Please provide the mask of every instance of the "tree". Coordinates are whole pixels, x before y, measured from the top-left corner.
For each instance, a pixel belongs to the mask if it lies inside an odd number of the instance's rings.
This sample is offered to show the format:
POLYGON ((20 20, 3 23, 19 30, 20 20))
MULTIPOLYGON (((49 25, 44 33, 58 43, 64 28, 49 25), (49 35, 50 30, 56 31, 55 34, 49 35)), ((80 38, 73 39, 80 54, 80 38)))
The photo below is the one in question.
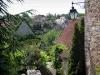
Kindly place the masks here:
MULTIPOLYGON (((8 0, 5 2, 4 0, 0 0, 0 12, 2 15, 6 15, 9 14, 7 10, 8 5, 7 2, 12 3, 13 3, 13 0, 8 0)), ((15 0, 21 2, 24 0, 15 0)))
POLYGON ((58 36, 59 38, 59 36, 61 32, 62 31, 52 30, 48 32, 41 37, 42 40, 45 44, 45 50, 48 55, 50 55, 50 52, 52 48, 53 45, 54 47, 54 43, 57 38, 58 36))
POLYGON ((72 46, 70 52, 70 54, 68 60, 68 75, 78 75, 77 72, 78 72, 77 69, 79 65, 79 47, 80 47, 79 43, 80 45, 79 40, 79 36, 80 32, 79 31, 77 23, 76 25, 75 23, 73 36, 72 42, 72 46))
POLYGON ((80 40, 79 38, 80 42, 80 60, 79 58, 80 62, 79 71, 78 71, 80 75, 86 75, 85 66, 85 58, 84 45, 84 18, 81 19, 80 29, 79 27, 80 33, 80 40))
POLYGON ((52 14, 48 13, 46 16, 47 21, 51 19, 53 16, 52 14))
POLYGON ((84 47, 84 20, 82 17, 81 24, 78 26, 76 23, 75 26, 73 35, 72 46, 70 52, 68 64, 68 75, 86 75, 85 68, 85 60, 84 47))
POLYGON ((65 45, 61 44, 56 44, 58 45, 54 45, 54 46, 51 53, 52 58, 53 66, 56 70, 56 75, 63 75, 62 66, 62 60, 60 55, 63 51, 67 49, 67 47, 65 45))
POLYGON ((50 31, 45 34, 44 35, 42 39, 46 44, 48 46, 53 45, 53 43, 60 34, 61 32, 57 30, 52 30, 50 31))
POLYGON ((76 69, 77 69, 77 75, 86 75, 85 68, 85 60, 84 47, 84 18, 81 19, 81 24, 79 26, 79 39, 80 37, 79 41, 78 45, 79 44, 78 54, 79 52, 78 57, 79 57, 78 60, 78 65, 76 69))
MULTIPOLYGON (((5 2, 4 0, 0 0, 0 60, 1 58, 0 65, 0 75, 18 75, 18 71, 17 73, 18 69, 17 70, 18 66, 18 65, 16 61, 15 62, 16 54, 20 49, 20 46, 22 46, 19 40, 19 38, 20 37, 16 36, 15 32, 16 26, 20 24, 23 20, 26 20, 23 18, 21 18, 20 14, 15 15, 12 15, 8 13, 7 9, 8 5, 7 6, 6 2, 13 3, 12 0, 8 0, 5 2)), ((16 1, 20 1, 20 2, 24 0, 18 0, 16 1)), ((26 13, 24 12, 22 13, 21 14, 22 14, 26 13)))

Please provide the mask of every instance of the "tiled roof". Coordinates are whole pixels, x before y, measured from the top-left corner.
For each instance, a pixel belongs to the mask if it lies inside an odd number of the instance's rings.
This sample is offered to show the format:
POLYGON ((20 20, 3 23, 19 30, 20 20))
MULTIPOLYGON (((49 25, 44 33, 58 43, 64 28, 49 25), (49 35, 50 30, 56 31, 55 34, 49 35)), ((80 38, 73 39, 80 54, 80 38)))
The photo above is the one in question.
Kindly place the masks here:
POLYGON ((74 21, 69 21, 67 26, 63 31, 61 35, 56 41, 57 44, 63 44, 67 46, 68 48, 68 50, 67 50, 62 53, 61 54, 62 59, 63 58, 67 58, 69 53, 70 48, 72 44, 72 37, 74 29, 74 24, 77 22, 79 22, 79 20, 72 20, 74 21))

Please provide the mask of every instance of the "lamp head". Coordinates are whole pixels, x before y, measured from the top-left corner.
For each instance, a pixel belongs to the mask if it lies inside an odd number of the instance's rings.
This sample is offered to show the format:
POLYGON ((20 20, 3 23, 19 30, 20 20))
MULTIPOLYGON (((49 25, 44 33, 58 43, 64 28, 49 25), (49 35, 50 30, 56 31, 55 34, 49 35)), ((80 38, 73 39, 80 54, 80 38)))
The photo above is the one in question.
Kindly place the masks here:
POLYGON ((76 9, 72 6, 72 8, 69 13, 69 14, 72 20, 73 19, 77 19, 78 13, 76 9))

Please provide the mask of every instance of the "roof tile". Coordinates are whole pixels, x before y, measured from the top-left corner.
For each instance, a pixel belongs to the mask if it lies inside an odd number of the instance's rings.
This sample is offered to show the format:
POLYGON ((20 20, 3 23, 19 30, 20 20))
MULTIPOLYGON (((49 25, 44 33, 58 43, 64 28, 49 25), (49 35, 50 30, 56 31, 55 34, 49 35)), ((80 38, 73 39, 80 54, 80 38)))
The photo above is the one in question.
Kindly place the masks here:
POLYGON ((63 31, 61 35, 56 41, 57 44, 63 44, 67 46, 68 48, 68 50, 67 50, 62 53, 61 52, 61 57, 64 58, 68 57, 69 51, 72 44, 72 37, 74 29, 74 25, 75 23, 81 21, 79 20, 72 20, 71 22, 70 20, 67 26, 63 31))

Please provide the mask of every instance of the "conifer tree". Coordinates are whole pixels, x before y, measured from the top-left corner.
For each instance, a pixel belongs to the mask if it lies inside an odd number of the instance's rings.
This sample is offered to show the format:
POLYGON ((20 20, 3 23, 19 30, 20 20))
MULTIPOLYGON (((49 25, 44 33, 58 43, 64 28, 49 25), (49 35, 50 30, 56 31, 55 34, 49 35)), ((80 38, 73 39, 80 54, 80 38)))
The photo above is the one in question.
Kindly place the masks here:
POLYGON ((79 48, 79 29, 77 24, 75 24, 73 36, 72 43, 72 47, 71 48, 69 57, 68 62, 68 75, 78 75, 77 72, 78 65, 79 59, 79 54, 78 56, 79 52, 78 54, 79 48))
POLYGON ((79 75, 86 75, 85 68, 85 56, 84 52, 85 54, 84 49, 84 18, 82 18, 79 30, 80 30, 80 40, 79 38, 80 42, 80 46, 79 53, 80 51, 79 55, 80 54, 79 58, 80 56, 79 61, 80 65, 79 66, 79 72, 78 70, 79 75))
POLYGON ((84 17, 81 21, 80 28, 76 23, 75 26, 73 35, 72 44, 72 48, 71 48, 68 62, 68 75, 86 75, 85 68, 85 62, 84 49, 84 17))

